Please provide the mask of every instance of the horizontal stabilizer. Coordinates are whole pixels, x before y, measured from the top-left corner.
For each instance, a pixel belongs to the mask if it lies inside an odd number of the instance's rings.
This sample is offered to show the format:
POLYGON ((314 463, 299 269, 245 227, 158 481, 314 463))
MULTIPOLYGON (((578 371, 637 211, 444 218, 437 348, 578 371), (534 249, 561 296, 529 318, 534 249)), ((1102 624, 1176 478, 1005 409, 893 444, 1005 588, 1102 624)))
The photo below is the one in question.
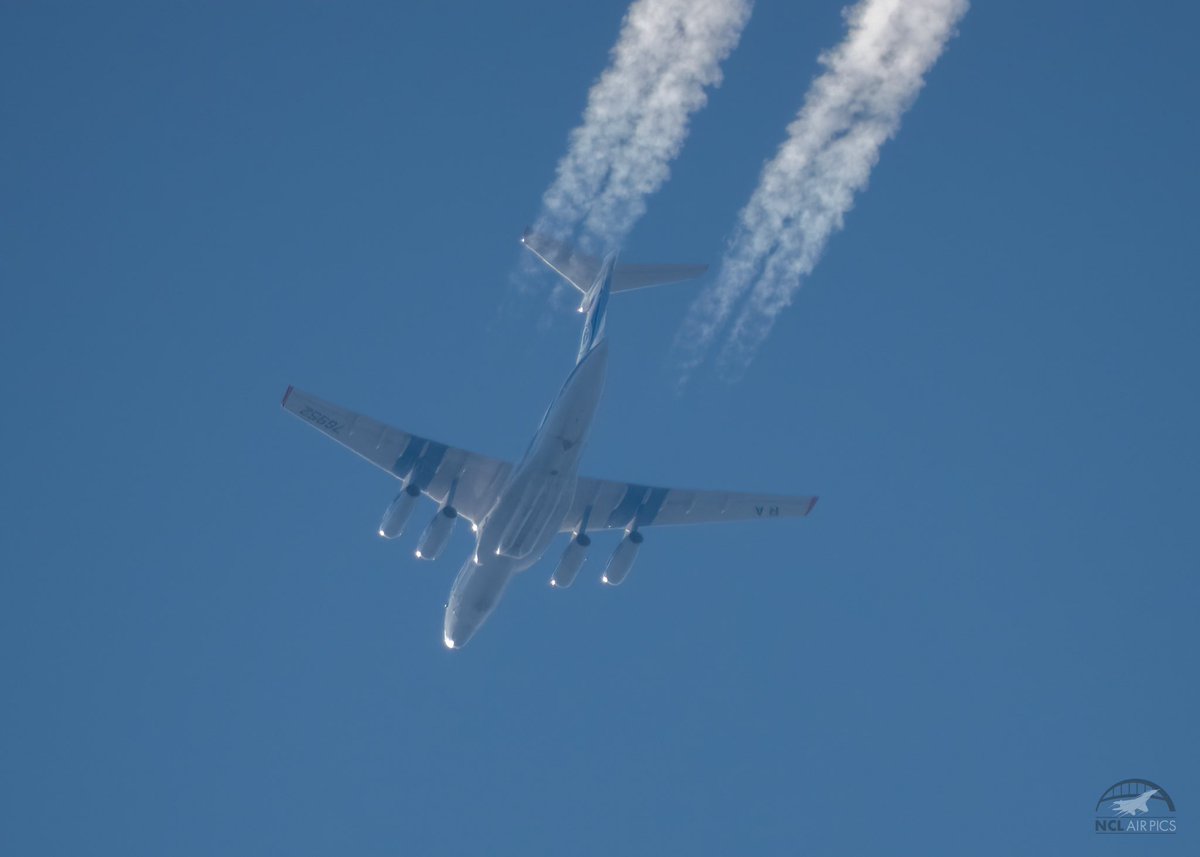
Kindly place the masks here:
POLYGON ((523 245, 548 266, 581 292, 585 292, 593 282, 601 266, 601 259, 580 252, 566 243, 544 235, 527 230, 521 240, 523 245))
POLYGON ((707 271, 708 266, 703 264, 631 264, 627 265, 618 265, 614 271, 612 291, 618 292, 684 281, 701 276, 707 271))
MULTIPOLYGON (((522 237, 522 244, 580 292, 586 293, 600 271, 603 260, 581 252, 566 243, 539 233, 528 231, 522 237)), ((621 264, 614 269, 611 291, 620 292, 683 281, 700 276, 708 269, 706 264, 621 264)))

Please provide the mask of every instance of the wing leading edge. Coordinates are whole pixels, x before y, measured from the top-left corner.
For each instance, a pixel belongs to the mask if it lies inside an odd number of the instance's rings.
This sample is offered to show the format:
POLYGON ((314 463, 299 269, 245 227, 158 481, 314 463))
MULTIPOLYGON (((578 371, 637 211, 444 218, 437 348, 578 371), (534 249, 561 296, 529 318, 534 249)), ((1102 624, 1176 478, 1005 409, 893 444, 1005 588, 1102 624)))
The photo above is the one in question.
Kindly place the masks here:
POLYGON ((440 504, 446 501, 453 489, 453 504, 461 515, 473 523, 479 523, 491 508, 511 469, 508 463, 459 448, 453 447, 394 428, 363 415, 350 411, 289 386, 282 403, 283 408, 324 434, 399 480, 415 482, 424 494, 440 504))

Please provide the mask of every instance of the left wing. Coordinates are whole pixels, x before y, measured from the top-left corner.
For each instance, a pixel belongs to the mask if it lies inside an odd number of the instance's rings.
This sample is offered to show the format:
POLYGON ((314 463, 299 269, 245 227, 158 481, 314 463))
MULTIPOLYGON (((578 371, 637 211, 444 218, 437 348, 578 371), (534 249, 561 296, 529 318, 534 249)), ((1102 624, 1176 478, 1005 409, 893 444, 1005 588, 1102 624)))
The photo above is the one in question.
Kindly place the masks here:
POLYGON ((414 480, 424 494, 440 504, 446 501, 453 486, 455 509, 472 523, 478 524, 491 508, 511 469, 511 465, 506 462, 447 445, 400 430, 289 387, 283 398, 283 408, 399 480, 414 480))
POLYGON ((660 526, 711 523, 783 517, 804 517, 811 511, 817 500, 814 496, 794 496, 665 488, 580 477, 572 507, 559 531, 568 532, 576 530, 587 513, 587 531, 618 528, 627 529, 660 526))

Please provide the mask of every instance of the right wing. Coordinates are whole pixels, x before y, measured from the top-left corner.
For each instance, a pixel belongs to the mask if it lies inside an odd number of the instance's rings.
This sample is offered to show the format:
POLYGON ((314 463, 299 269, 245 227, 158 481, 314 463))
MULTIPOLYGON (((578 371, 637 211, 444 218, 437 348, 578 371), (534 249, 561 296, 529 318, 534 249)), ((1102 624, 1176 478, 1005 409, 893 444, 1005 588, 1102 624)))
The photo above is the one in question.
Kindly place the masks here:
POLYGON ((817 497, 761 494, 654 487, 630 483, 624 483, 581 477, 578 482, 574 502, 561 528, 563 532, 575 531, 587 513, 587 531, 606 529, 712 523, 782 517, 804 517, 810 512, 817 501, 817 497))
POLYGON ((283 408, 399 480, 414 480, 424 494, 440 504, 446 501, 453 485, 455 508, 472 523, 478 524, 491 508, 511 469, 509 463, 450 446, 400 430, 289 387, 283 399, 283 408))

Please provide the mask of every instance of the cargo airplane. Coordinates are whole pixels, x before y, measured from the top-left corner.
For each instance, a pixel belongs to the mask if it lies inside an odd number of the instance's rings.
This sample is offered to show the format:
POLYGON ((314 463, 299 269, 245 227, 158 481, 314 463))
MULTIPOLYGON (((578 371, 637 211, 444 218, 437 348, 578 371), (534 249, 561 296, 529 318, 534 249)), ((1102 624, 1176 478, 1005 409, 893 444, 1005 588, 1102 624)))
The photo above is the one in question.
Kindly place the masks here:
POLYGON ((659 526, 806 516, 817 498, 668 488, 603 480, 578 475, 578 468, 604 384, 608 355, 605 325, 610 294, 694 278, 707 269, 699 265, 618 265, 615 251, 600 259, 583 254, 545 236, 527 232, 521 242, 582 294, 583 331, 576 364, 546 412, 524 456, 515 464, 447 445, 391 427, 289 387, 281 402, 286 410, 399 480, 402 487, 383 515, 378 534, 389 539, 400 537, 422 494, 437 504, 437 511, 419 539, 415 556, 433 561, 443 551, 460 516, 469 522, 477 542, 453 584, 444 615, 444 644, 452 650, 464 646, 494 610, 512 577, 538 562, 558 533, 569 533, 569 540, 550 581, 551 587, 569 588, 583 565, 594 532, 620 530, 623 536, 608 560, 601 581, 616 587, 627 577, 644 538, 643 531, 659 526))

